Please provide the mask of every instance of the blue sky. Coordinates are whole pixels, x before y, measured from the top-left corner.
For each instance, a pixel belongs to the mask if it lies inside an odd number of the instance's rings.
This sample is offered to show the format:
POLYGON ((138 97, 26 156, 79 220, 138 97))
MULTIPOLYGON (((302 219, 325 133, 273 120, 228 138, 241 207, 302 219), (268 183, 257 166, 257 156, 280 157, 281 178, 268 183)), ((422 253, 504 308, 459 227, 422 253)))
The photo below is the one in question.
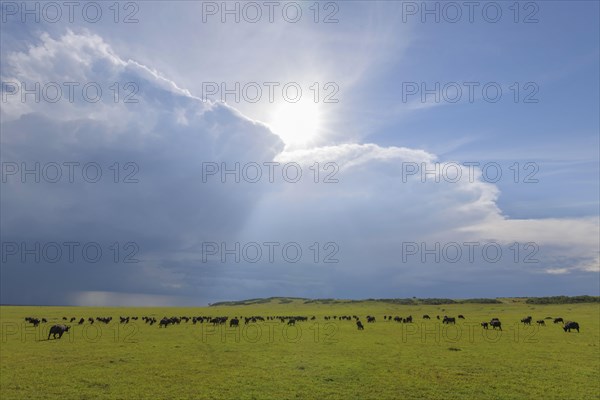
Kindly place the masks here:
POLYGON ((428 14, 422 22, 422 2, 319 2, 319 23, 314 23, 314 2, 279 2, 271 23, 265 15, 256 24, 205 13, 221 2, 122 2, 117 24, 105 3, 101 19, 91 24, 76 11, 73 20, 49 21, 53 14, 41 15, 40 22, 20 20, 20 3, 2 2, 0 77, 3 83, 1 134, 3 178, 0 196, 2 249, 1 303, 52 304, 194 305, 222 300, 281 295, 313 297, 479 297, 570 294, 599 293, 600 95, 599 3, 588 1, 520 2, 517 24, 512 2, 480 2, 470 23, 466 7, 456 24, 443 19, 449 3, 427 2, 429 8, 440 8, 440 23, 428 14), (74 101, 38 102, 6 92, 7 85, 56 82, 97 83, 104 91, 98 103, 83 100, 80 90, 74 101), (97 163, 104 174, 96 184, 83 180, 37 183, 7 171, 13 167, 37 163, 97 163), (97 262, 81 259, 71 262, 63 255, 54 263, 12 246, 70 242, 97 243, 105 255, 97 262), (218 173, 202 179, 208 165, 262 166, 263 180, 222 183, 218 173), (255 82, 264 92, 256 101, 207 94, 208 84, 233 88, 237 81, 241 87, 255 82), (210 246, 221 242, 229 249, 258 242, 263 253, 257 262, 237 261, 210 246), (403 173, 414 166, 440 170, 461 164, 463 180, 452 182, 403 173), (303 178, 293 184, 279 174, 269 183, 265 163, 297 163, 303 178), (304 254, 296 263, 280 255, 270 263, 267 242, 296 243, 304 254), (450 249, 457 242, 463 254, 456 261, 410 252, 413 244, 450 249), (502 259, 491 261, 478 250, 475 261, 468 260, 466 242, 504 250, 502 259), (280 88, 293 83, 303 91, 297 104, 286 101, 280 88), (440 96, 406 93, 407 89, 436 86, 451 88, 440 96), (303 14, 297 23, 286 22, 279 10, 298 6, 303 14), (502 97, 496 102, 485 101, 484 85, 502 88, 502 97), (500 8, 502 15, 494 24, 480 12, 484 7, 500 8), (491 180, 494 169, 480 170, 485 165, 499 168, 503 177, 491 180), (459 101, 448 102, 457 86, 463 90, 459 101), (268 99, 266 81, 275 85, 273 102, 268 99), (319 162, 319 183, 314 183, 314 162, 319 162), (123 103, 134 87, 136 103, 123 103), (118 83, 121 98, 115 103, 113 84, 118 83), (137 263, 124 263, 125 255, 134 253, 137 263), (139 182, 120 182, 130 172, 139 182), (139 22, 123 23, 130 11, 139 22), (468 85, 475 87, 473 101, 468 101, 468 85), (337 23, 322 23, 331 11, 337 23), (524 24, 527 14, 538 22, 524 24), (338 182, 323 183, 328 174, 338 182), (120 175, 114 184, 115 162, 120 175), (317 82, 319 101, 313 101, 317 82), (336 103, 322 101, 330 94, 336 103))

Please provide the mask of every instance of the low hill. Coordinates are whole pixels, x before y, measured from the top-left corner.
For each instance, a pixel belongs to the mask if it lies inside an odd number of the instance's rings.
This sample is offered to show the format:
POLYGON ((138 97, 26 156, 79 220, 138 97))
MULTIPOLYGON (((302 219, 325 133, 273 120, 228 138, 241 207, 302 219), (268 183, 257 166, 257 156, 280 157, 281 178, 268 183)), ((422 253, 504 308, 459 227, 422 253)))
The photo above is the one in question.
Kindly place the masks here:
POLYGON ((340 304, 363 303, 375 302, 402 305, 433 305, 456 304, 496 304, 522 302, 529 304, 563 304, 586 303, 596 303, 600 302, 600 296, 593 296, 584 295, 580 296, 563 296, 541 297, 503 298, 482 298, 460 299, 438 298, 407 298, 373 299, 373 298, 357 300, 328 298, 320 299, 313 299, 298 297, 279 297, 257 298, 234 301, 223 301, 210 304, 208 306, 237 306, 263 304, 269 303, 282 304, 297 302, 305 304, 340 304))

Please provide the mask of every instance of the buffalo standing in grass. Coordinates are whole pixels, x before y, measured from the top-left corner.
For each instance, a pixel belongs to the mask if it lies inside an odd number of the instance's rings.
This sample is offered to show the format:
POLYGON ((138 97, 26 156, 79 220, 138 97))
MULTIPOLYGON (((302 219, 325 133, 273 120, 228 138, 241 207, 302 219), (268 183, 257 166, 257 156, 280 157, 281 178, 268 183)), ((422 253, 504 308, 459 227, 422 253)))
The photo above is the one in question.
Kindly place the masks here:
POLYGON ((40 320, 37 318, 28 317, 24 319, 26 320, 25 321, 32 323, 34 327, 36 327, 40 324, 40 320))
POLYGON ((499 319, 492 319, 489 324, 494 329, 498 328, 501 332, 502 330, 501 323, 499 319))
POLYGON ((56 335, 58 335, 59 340, 60 339, 64 333, 69 331, 70 327, 71 326, 59 325, 53 325, 50 329, 48 339, 49 340, 51 335, 53 335, 53 338, 56 339, 56 335))
POLYGON ((159 326, 159 328, 162 328, 164 325, 165 329, 169 324, 173 323, 171 319, 165 317, 160 321, 159 326))
POLYGON ((555 324, 559 323, 563 323, 563 321, 564 323, 563 318, 562 318, 558 317, 560 318, 555 318, 554 321, 555 324))
POLYGON ((530 316, 527 317, 522 319, 521 322, 526 325, 531 325, 532 317, 530 316))
POLYGON ((577 330, 578 334, 580 328, 578 323, 576 322, 569 321, 564 324, 563 329, 566 332, 570 332, 572 328, 573 329, 577 330))
POLYGON ((364 327, 362 323, 360 322, 362 321, 356 321, 356 323, 358 330, 364 330, 364 327))

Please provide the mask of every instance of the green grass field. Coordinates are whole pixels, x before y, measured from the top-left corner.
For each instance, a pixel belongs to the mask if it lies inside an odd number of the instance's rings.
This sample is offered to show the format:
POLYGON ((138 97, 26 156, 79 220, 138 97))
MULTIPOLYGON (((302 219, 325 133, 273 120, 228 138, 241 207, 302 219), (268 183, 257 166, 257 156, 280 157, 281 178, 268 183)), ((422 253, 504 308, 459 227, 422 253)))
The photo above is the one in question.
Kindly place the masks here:
POLYGON ((0 399, 379 399, 600 399, 600 304, 531 305, 507 298, 502 304, 398 305, 380 302, 343 302, 332 304, 309 304, 296 300, 282 304, 281 299, 257 305, 193 308, 120 308, 4 306, 0 308, 1 339, 0 348, 1 380, 0 399), (145 324, 141 319, 125 325, 117 323, 120 316, 208 316, 298 315, 317 318, 289 327, 285 323, 268 321, 231 328, 189 322, 165 328, 145 324), (59 340, 46 340, 50 325, 62 322, 62 317, 113 316, 111 324, 67 323, 73 328, 59 340), (582 332, 565 333, 559 324, 546 320, 547 326, 537 327, 534 320, 557 316, 579 322, 582 332), (325 320, 324 316, 358 315, 365 326, 364 331, 358 331, 354 321, 325 320), (501 318, 504 331, 483 330, 478 324, 493 317, 501 318), (384 315, 413 316, 414 323, 406 324, 384 321, 384 315), (443 325, 435 316, 455 316, 459 314, 466 316, 454 326, 443 325), (36 328, 23 321, 26 316, 47 318, 49 322, 36 328), (527 328, 518 321, 528 315, 533 316, 534 324, 527 328), (377 323, 366 323, 366 315, 376 315, 377 323), (428 321, 420 317, 427 313, 433 318, 428 321))

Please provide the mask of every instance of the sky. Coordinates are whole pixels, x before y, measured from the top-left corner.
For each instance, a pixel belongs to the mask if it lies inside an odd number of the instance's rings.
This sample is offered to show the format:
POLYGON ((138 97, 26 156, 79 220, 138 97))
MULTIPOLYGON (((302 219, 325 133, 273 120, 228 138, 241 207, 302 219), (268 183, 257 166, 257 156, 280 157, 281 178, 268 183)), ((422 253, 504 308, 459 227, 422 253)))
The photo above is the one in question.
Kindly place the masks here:
POLYGON ((600 5, 593 1, 482 2, 304 1, 292 2, 73 2, 0 2, 0 151, 2 178, 0 185, 0 303, 42 305, 200 306, 219 301, 276 296, 323 298, 486 297, 600 294, 600 5))

